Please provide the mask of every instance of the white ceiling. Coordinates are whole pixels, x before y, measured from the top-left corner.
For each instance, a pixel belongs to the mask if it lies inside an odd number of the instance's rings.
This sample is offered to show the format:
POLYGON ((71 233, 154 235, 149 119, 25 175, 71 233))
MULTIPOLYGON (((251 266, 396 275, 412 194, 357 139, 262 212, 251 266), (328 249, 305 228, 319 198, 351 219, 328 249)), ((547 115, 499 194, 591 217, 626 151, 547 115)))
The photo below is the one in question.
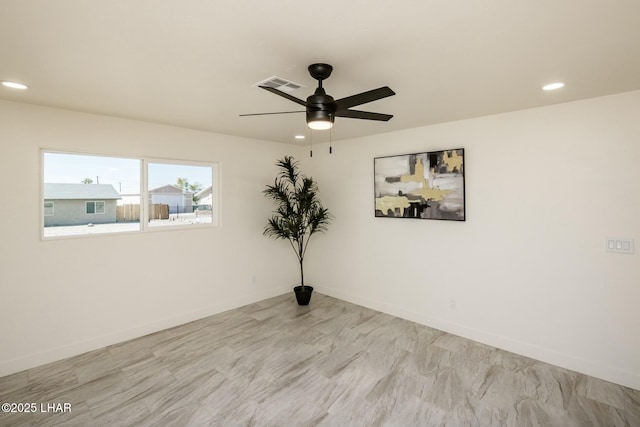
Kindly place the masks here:
MULTIPOLYGON (((334 66, 333 74, 323 85, 335 99, 387 85, 398 95, 356 108, 395 115, 389 123, 337 118, 331 138, 337 140, 640 89, 640 0, 393 0, 224 0, 0 0, 0 80, 15 80, 31 86, 27 92, 0 87, 0 99, 4 99, 180 126, 227 134, 292 143, 296 134, 309 134, 303 114, 250 117, 238 117, 242 113, 298 110, 297 104, 252 86, 274 74, 308 86, 291 94, 304 99, 313 92, 316 83, 306 71, 309 64, 324 61, 334 66), (567 87, 555 92, 541 92, 541 85, 561 80, 567 87)), ((328 140, 328 132, 314 132, 314 142, 328 140)))

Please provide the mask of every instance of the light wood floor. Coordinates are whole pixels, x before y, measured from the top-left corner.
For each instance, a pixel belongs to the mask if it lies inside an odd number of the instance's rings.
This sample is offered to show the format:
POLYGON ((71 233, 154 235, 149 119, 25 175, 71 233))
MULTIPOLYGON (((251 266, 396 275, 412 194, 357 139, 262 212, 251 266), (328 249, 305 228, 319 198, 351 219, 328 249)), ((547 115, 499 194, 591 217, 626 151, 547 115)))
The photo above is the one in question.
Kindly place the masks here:
POLYGON ((522 357, 316 293, 309 307, 297 307, 292 293, 277 297, 134 340, 19 373, 0 379, 0 402, 71 403, 71 413, 0 414, 0 426, 62 425, 69 426, 350 426, 630 426, 640 426, 640 392, 522 357))

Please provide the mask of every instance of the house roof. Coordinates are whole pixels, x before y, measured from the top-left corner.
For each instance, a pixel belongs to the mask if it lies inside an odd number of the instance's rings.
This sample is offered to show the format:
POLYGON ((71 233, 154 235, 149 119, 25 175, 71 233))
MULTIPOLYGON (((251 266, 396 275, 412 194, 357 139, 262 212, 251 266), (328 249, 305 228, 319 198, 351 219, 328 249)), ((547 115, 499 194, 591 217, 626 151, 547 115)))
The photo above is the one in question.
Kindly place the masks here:
POLYGON ((168 185, 160 186, 149 190, 148 192, 151 194, 194 194, 190 192, 182 189, 182 188, 175 185, 170 184, 168 185))
POLYGON ((20 41, 0 45, 3 66, 1 78, 15 80, 31 86, 27 91, 0 90, 2 99, 179 126, 231 135, 307 145, 310 137, 303 113, 239 117, 243 113, 261 113, 305 110, 292 102, 255 86, 274 75, 305 86, 288 94, 304 101, 318 85, 306 69, 311 63, 326 62, 334 66, 333 74, 322 84, 328 94, 338 99, 387 85, 398 94, 354 109, 395 115, 389 122, 337 118, 331 132, 314 132, 313 143, 334 141, 640 89, 640 56, 636 53, 640 44, 640 0, 613 1, 554 0, 536 1, 443 1, 407 0, 375 2, 324 0, 319 8, 309 2, 156 0, 152 2, 120 1, 1 1, 0 39, 20 41), (544 93, 540 86, 560 80, 566 82, 566 88, 544 93), (296 134, 307 135, 307 139, 294 140, 296 134))
POLYGON ((200 198, 201 198, 207 195, 212 194, 212 185, 208 185, 196 193, 196 196, 200 198))
POLYGON ((120 195, 111 184, 54 183, 44 183, 44 199, 49 200, 114 200, 121 199, 120 195))

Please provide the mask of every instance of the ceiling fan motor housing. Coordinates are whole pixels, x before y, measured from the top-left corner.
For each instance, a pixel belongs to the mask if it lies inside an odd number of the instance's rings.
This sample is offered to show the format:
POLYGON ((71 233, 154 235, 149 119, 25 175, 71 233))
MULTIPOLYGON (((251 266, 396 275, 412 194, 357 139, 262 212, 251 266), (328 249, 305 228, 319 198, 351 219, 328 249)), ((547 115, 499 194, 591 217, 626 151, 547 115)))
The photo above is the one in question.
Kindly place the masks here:
POLYGON ((334 98, 329 95, 327 95, 323 88, 317 88, 314 94, 308 97, 306 101, 307 105, 306 121, 309 123, 315 121, 329 121, 333 123, 335 119, 335 105, 334 98))

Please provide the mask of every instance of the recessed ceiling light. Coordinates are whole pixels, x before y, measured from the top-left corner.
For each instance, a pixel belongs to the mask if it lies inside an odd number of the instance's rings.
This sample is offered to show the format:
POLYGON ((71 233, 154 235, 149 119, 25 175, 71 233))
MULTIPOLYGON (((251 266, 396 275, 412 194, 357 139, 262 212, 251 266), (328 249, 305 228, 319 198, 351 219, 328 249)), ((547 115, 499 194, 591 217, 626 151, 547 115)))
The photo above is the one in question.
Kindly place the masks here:
POLYGON ((302 140, 300 139, 305 139, 305 136, 303 135, 297 135, 296 134, 295 139, 302 140))
POLYGON ((554 83, 548 84, 542 87, 543 90, 548 91, 556 90, 561 88, 565 86, 565 84, 561 82, 558 82, 554 83))
POLYGON ((20 83, 8 81, 2 81, 2 85, 10 88, 24 90, 28 88, 29 87, 25 85, 20 83))

